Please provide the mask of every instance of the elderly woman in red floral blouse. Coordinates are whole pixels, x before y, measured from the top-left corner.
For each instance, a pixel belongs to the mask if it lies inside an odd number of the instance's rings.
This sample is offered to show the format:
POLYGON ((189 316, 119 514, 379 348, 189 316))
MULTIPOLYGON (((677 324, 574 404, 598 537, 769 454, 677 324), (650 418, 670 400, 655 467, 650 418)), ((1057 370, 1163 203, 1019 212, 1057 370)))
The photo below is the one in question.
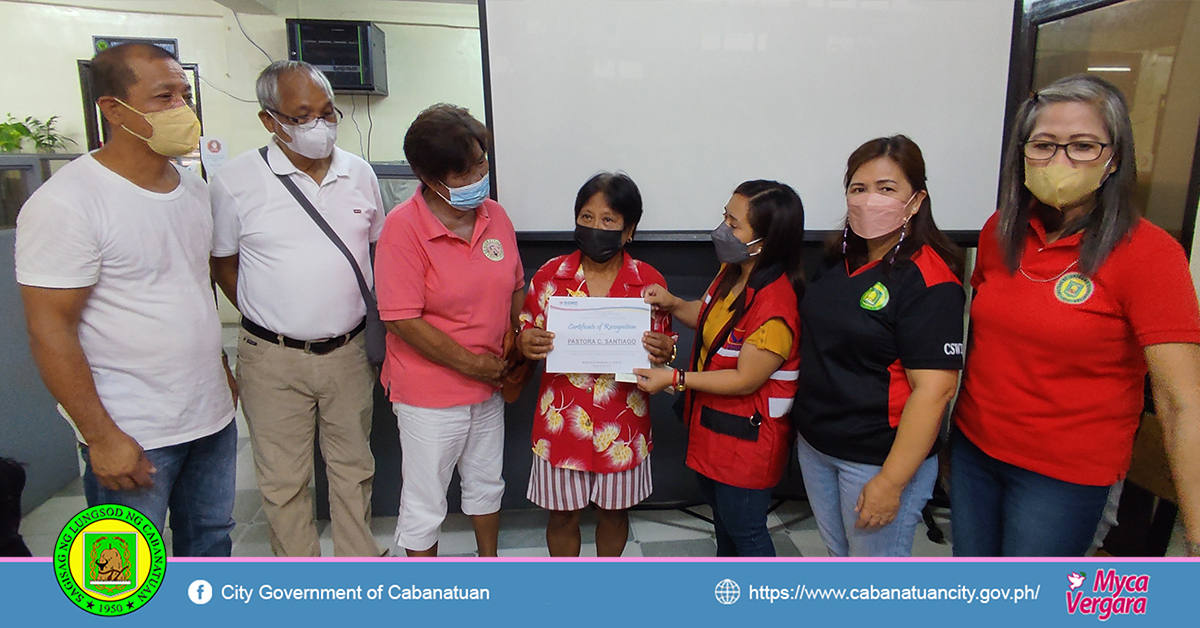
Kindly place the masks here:
MULTIPOLYGON (((598 556, 620 556, 628 538, 627 509, 645 499, 653 491, 649 458, 652 446, 648 396, 634 384, 617 382, 612 374, 547 374, 542 375, 532 437, 534 455, 528 491, 529 500, 550 511, 546 537, 551 556, 578 556, 581 542, 579 524, 581 510, 591 502, 597 505, 596 543, 598 556)), ((631 240, 642 213, 642 200, 636 184, 624 174, 601 173, 591 178, 578 192, 575 204, 577 252, 551 259, 534 274, 520 319, 522 328, 516 343, 529 360, 543 359, 553 348, 553 335, 545 330, 545 309, 551 296, 642 297, 646 286, 667 284, 658 271, 621 250, 631 240)), ((675 350, 669 315, 656 311, 652 317, 652 330, 642 340, 652 362, 660 364, 671 359, 675 350)))

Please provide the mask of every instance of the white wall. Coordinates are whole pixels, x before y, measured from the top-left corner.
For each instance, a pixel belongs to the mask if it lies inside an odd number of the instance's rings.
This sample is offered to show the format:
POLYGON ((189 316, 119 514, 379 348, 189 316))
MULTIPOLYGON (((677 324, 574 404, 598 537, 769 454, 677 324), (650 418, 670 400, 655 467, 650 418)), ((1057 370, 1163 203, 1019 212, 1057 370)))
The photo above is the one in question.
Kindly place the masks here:
MULTIPOLYGON (((451 102, 468 108, 479 120, 484 120, 482 65, 477 7, 465 4, 367 0, 344 2, 333 0, 301 0, 280 4, 278 16, 242 15, 242 23, 252 38, 276 59, 287 58, 284 18, 311 18, 367 20, 375 22, 385 33, 389 90, 388 97, 339 95, 335 102, 347 117, 339 130, 339 147, 362 156, 368 130, 366 104, 370 101, 372 125, 370 159, 375 162, 403 160, 402 141, 408 126, 422 109, 437 102, 451 102), (356 102, 360 136, 350 118, 356 102)), ((218 86, 241 97, 253 99, 254 79, 268 60, 244 38, 230 16, 225 42, 232 67, 223 84, 214 79, 218 86)), ((248 128, 231 139, 235 149, 248 137, 254 138, 243 149, 260 146, 266 135, 256 117, 257 106, 246 105, 249 110, 241 122, 248 128)), ((206 89, 206 98, 228 98, 206 89)))
MULTIPOLYGON (((87 149, 76 60, 92 57, 92 35, 178 38, 181 61, 198 64, 202 79, 201 92, 205 134, 223 139, 233 156, 263 145, 268 137, 257 117, 258 104, 240 102, 216 89, 253 102, 255 77, 268 63, 267 57, 250 43, 242 33, 231 11, 211 0, 52 0, 37 2, 0 0, 0 59, 4 60, 0 86, 0 116, 10 113, 19 118, 60 116, 60 130, 77 142, 76 151, 87 149)), ((403 160, 402 139, 409 125, 422 108, 437 102, 451 102, 468 108, 482 121, 484 117, 481 57, 477 7, 471 4, 368 0, 282 0, 273 3, 276 15, 238 15, 247 33, 275 59, 287 59, 285 19, 297 17, 375 21, 385 33, 389 96, 337 96, 336 103, 347 117, 339 129, 338 146, 363 157, 369 126, 366 107, 369 100, 372 123, 370 158, 374 162, 403 160), (350 119, 354 109, 360 132, 350 119)), ((222 321, 236 322, 238 312, 221 296, 219 300, 222 321)))
MULTIPOLYGON (((178 38, 182 61, 198 63, 203 79, 240 98, 254 101, 254 79, 269 60, 244 38, 230 10, 211 0, 29 2, 0 0, 0 58, 4 59, 0 114, 46 118, 58 114, 64 132, 85 147, 82 104, 75 60, 92 57, 92 35, 178 38)), ((369 97, 373 122, 371 158, 375 161, 403 160, 401 145, 404 132, 420 110, 434 102, 449 101, 466 107, 483 120, 482 74, 477 8, 468 4, 367 0, 294 0, 276 2, 277 15, 239 15, 247 33, 275 59, 287 58, 285 17, 372 20, 385 31, 388 61, 389 97, 369 97)), ((234 154, 263 145, 267 137, 257 118, 258 105, 239 102, 202 83, 201 88, 205 133, 224 138, 234 154)), ((337 104, 348 117, 339 134, 339 147, 360 155, 360 138, 349 118, 354 105, 348 96, 338 95, 337 104)), ((364 137, 367 131, 366 96, 357 96, 357 116, 364 137)))

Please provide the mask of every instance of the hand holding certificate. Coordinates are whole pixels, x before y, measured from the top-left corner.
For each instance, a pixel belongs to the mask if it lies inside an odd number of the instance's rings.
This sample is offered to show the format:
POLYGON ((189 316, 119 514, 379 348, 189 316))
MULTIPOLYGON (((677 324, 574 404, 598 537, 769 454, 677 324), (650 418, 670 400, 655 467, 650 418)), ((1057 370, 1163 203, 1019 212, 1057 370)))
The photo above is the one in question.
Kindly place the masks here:
POLYGON ((650 364, 648 355, 643 343, 643 335, 651 329, 651 306, 638 298, 578 297, 551 296, 546 308, 546 330, 555 334, 554 348, 546 358, 546 373, 631 373, 634 368, 648 368, 650 364))

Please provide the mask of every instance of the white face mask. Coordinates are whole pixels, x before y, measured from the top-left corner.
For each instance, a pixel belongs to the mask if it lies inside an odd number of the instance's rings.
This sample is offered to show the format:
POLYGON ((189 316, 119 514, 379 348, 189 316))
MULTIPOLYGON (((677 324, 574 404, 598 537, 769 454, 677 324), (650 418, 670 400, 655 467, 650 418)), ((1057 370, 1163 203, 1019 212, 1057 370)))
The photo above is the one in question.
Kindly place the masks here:
POLYGON ((323 159, 330 156, 336 143, 337 133, 337 125, 329 123, 323 119, 318 119, 311 128, 301 128, 295 125, 285 124, 277 119, 272 112, 268 112, 285 130, 292 139, 291 141, 285 141, 277 135, 276 136, 281 142, 294 152, 310 159, 323 159))

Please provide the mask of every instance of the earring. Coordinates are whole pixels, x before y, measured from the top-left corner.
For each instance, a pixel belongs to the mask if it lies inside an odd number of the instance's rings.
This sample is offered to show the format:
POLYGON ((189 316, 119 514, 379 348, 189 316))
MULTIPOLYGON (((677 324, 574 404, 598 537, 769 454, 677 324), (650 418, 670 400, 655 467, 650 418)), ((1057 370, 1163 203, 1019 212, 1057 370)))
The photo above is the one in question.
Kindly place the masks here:
POLYGON ((893 250, 891 258, 889 265, 894 265, 895 259, 902 244, 906 235, 907 225, 907 219, 902 226, 900 239, 897 244, 893 250))
POLYGON ((843 256, 846 254, 848 245, 848 225, 846 225, 843 231, 843 235, 841 251, 843 256))

